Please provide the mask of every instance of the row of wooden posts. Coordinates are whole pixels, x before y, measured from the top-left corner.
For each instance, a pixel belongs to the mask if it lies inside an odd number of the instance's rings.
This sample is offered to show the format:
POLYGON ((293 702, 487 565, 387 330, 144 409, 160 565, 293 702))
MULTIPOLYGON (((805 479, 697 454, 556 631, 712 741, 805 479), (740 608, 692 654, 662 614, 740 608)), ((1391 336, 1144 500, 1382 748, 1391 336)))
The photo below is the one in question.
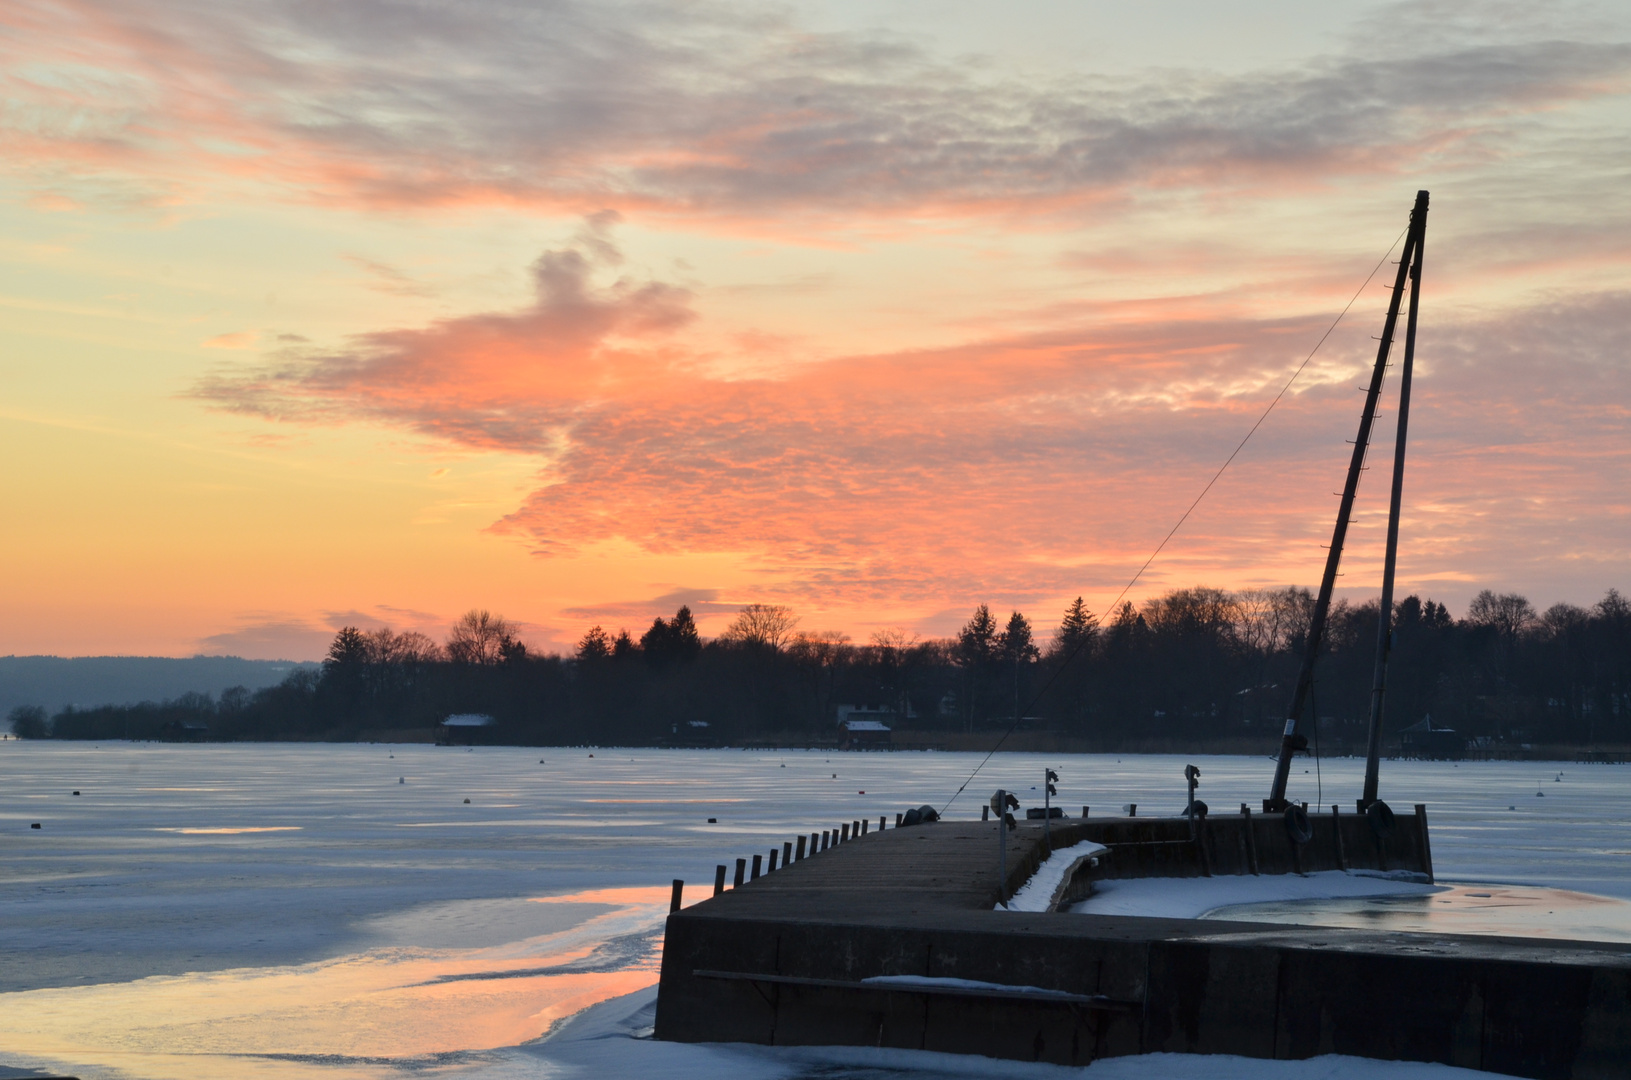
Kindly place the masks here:
MULTIPOLYGON (((870 819, 860 819, 830 830, 798 836, 796 840, 784 842, 779 849, 771 847, 767 863, 763 855, 735 859, 733 888, 740 888, 745 882, 777 870, 778 862, 783 867, 870 832, 870 819)), ((684 885, 683 879, 672 879, 670 914, 681 908, 684 885)), ((718 896, 725 891, 728 866, 720 863, 716 868, 713 895, 718 896)), ((887 815, 879 815, 878 830, 883 831, 887 825, 887 815)), ((896 813, 895 827, 901 827, 904 813, 896 813)), ((982 821, 989 818, 989 806, 982 810, 982 821)), ((1083 805, 1082 816, 1087 818, 1089 807, 1083 805)))
MULTIPOLYGON (((754 880, 778 869, 778 861, 783 869, 792 863, 825 851, 840 844, 867 834, 870 830, 870 819, 860 819, 836 828, 798 836, 795 840, 784 842, 779 849, 774 847, 770 849, 767 863, 764 856, 759 854, 735 860, 733 888, 741 888, 747 880, 754 880)), ((684 885, 683 879, 673 879, 670 913, 680 910, 684 885)), ((724 893, 728 867, 725 863, 716 866, 713 895, 724 893)), ((887 816, 880 815, 877 826, 880 832, 886 828, 887 816)), ((900 827, 904 814, 896 813, 895 827, 900 827)))

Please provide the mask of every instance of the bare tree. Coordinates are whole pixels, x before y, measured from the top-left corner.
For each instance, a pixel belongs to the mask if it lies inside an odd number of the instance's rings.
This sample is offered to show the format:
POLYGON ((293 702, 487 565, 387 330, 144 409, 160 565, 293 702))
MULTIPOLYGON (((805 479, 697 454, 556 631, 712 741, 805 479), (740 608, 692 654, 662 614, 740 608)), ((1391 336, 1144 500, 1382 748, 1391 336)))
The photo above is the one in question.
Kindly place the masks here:
POLYGON ((411 664, 430 664, 444 659, 443 648, 427 635, 417 631, 408 631, 396 636, 393 646, 394 657, 398 663, 411 664))
POLYGON ((450 633, 446 648, 449 659, 456 663, 479 665, 495 665, 513 651, 517 642, 513 625, 501 616, 494 615, 483 609, 472 609, 460 618, 450 633))
POLYGON ((369 662, 377 664, 419 664, 435 662, 442 659, 442 649, 436 642, 423 633, 411 630, 397 635, 387 626, 364 634, 369 662))
POLYGON ((1489 627, 1495 630, 1499 637, 1506 642, 1513 642, 1536 622, 1536 612, 1529 600, 1520 594, 1496 594, 1487 588, 1476 595, 1469 606, 1467 620, 1475 625, 1489 627))
POLYGON ((743 607, 723 634, 724 640, 746 644, 767 647, 774 651, 778 651, 791 640, 792 634, 800 619, 786 606, 754 603, 743 607))

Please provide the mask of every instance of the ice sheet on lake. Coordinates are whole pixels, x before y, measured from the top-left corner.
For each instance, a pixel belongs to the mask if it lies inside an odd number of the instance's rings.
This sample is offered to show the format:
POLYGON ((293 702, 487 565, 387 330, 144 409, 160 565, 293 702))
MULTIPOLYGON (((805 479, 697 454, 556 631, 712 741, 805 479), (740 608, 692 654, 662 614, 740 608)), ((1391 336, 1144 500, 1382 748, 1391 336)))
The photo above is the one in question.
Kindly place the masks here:
MULTIPOLYGON (((980 760, 979 754, 692 751, 358 745, 45 743, 0 741, 0 846, 8 871, 0 895, 0 1014, 6 1016, 3 1063, 101 1077, 394 1077, 413 1070, 463 1076, 872 1076, 888 1068, 924 1076, 1053 1076, 1046 1067, 937 1056, 895 1058, 882 1051, 655 1046, 628 1033, 583 1034, 604 1015, 640 1027, 624 1006, 655 983, 670 879, 685 878, 688 903, 710 892, 715 867, 848 822, 947 799, 980 760)), ((1623 869, 1631 825, 1631 772, 1609 765, 1548 767, 1522 763, 1385 762, 1384 795, 1400 806, 1428 802, 1440 881, 1510 882, 1631 898, 1631 878, 1623 869)), ((1037 802, 1026 780, 1056 768, 1065 800, 1102 806, 1182 806, 1184 764, 1200 765, 1214 806, 1262 798, 1273 764, 1261 758, 998 755, 977 782, 1037 802)), ((1320 1058, 1320 1063, 1240 1062, 1253 1080, 1450 1077, 1456 1071, 1320 1058)), ((1095 1064, 1092 1077, 1229 1077, 1230 1059, 1140 1058, 1095 1064)), ((1327 803, 1359 791, 1362 761, 1326 761, 1327 803)), ((1291 795, 1317 803, 1316 777, 1293 775, 1291 795)), ((948 818, 979 818, 979 798, 953 804, 948 818)))
POLYGON ((1199 918, 1224 907, 1282 901, 1431 894, 1444 888, 1388 875, 1327 871, 1305 875, 1217 876, 1209 878, 1166 878, 1114 879, 1095 882, 1095 894, 1067 909, 1074 914, 1199 918))

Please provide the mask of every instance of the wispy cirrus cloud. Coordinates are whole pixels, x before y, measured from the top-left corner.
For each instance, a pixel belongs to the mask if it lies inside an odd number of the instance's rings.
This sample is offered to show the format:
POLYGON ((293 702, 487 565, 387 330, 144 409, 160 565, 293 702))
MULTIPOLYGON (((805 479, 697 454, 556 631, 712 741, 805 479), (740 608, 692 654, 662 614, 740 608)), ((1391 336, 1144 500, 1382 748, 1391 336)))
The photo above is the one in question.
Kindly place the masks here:
MULTIPOLYGON (((651 552, 738 552, 759 570, 765 597, 921 608, 979 594, 1019 598, 1114 590, 1146 554, 1324 329, 1316 319, 1267 320, 1173 301, 1163 319, 1112 320, 1088 310, 1041 331, 978 340, 946 349, 824 359, 762 378, 712 375, 685 347, 690 295, 669 285, 610 278, 617 261, 602 217, 575 247, 548 252, 535 263, 536 300, 527 308, 366 335, 343 349, 289 351, 260 366, 222 370, 193 391, 212 406, 289 421, 383 423, 468 447, 533 455, 540 462, 540 486, 496 526, 541 554, 571 556, 604 541, 627 540, 651 552)), ((1582 581, 1629 552, 1615 532, 1631 504, 1611 481, 1631 460, 1622 436, 1631 401, 1631 369, 1617 343, 1629 328, 1625 295, 1613 294, 1423 331, 1405 576, 1452 593, 1521 550, 1534 562, 1589 559, 1582 581)), ((1201 574, 1240 582, 1288 580, 1316 564, 1359 403, 1353 389, 1372 348, 1367 325, 1332 343, 1150 579, 1155 586, 1201 574)), ((572 611, 585 619, 648 613, 648 605, 572 611)))
POLYGON ((1631 42, 1492 35, 1488 25, 1419 36, 1412 51, 1357 35, 1347 50, 1289 68, 1241 75, 1164 71, 1128 81, 1066 71, 1026 78, 942 59, 900 38, 853 32, 812 33, 790 11, 735 6, 476 2, 453 6, 173 0, 44 0, 14 7, 11 33, 1 42, 8 164, 60 198, 121 189, 131 202, 174 200, 203 185, 270 184, 293 197, 392 207, 494 202, 573 210, 610 206, 684 215, 789 220, 816 214, 989 213, 1029 215, 1155 188, 1300 186, 1521 153, 1525 119, 1569 103, 1624 92, 1631 77, 1631 42))

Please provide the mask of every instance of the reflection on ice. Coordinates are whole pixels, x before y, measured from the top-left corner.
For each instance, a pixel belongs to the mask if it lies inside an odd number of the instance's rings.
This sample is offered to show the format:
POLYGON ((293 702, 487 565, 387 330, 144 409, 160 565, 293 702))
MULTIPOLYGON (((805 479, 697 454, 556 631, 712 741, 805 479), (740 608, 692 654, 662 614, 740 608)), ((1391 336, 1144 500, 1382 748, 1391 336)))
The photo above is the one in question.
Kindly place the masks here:
POLYGON ((153 831, 170 832, 187 835, 232 835, 275 832, 300 831, 301 826, 242 826, 240 827, 215 827, 211 828, 197 827, 159 827, 153 831))
POLYGON ((560 1021, 594 1004, 651 986, 657 980, 656 938, 668 899, 668 889, 622 889, 616 904, 565 895, 541 904, 520 900, 436 904, 373 922, 373 931, 392 942, 336 960, 279 968, 248 968, 7 995, 6 1053, 9 1060, 71 1064, 82 1075, 99 1065, 185 1080, 237 1076, 292 1077, 309 1075, 319 1065, 325 1077, 370 1077, 498 1060, 486 1052, 536 1040, 560 1021), (518 934, 534 931, 540 936, 516 940, 518 934), (626 943, 607 952, 609 941, 626 943))

